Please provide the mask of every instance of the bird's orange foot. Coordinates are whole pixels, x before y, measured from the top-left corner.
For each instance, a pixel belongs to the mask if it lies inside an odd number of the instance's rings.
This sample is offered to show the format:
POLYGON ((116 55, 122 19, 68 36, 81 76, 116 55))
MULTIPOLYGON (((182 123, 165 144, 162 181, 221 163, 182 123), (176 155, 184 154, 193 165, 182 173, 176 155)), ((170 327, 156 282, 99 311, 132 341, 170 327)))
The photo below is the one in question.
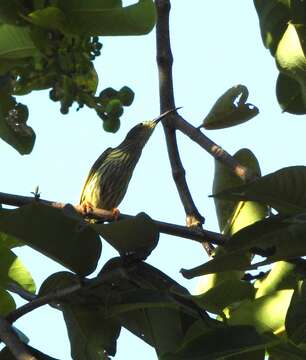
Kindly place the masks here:
POLYGON ((113 208, 112 211, 112 215, 114 220, 118 220, 119 216, 120 216, 120 212, 118 208, 113 208))
POLYGON ((90 215, 88 214, 92 213, 94 207, 90 202, 86 201, 83 201, 81 205, 81 209, 84 215, 90 215))

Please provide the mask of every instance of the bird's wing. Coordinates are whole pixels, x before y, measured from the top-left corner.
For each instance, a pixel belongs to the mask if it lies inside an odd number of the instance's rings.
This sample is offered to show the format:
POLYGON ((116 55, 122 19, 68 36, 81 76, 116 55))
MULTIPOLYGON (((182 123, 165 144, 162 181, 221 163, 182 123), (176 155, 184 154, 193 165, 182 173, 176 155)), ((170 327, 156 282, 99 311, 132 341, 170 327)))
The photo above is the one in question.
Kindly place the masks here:
POLYGON ((80 199, 80 203, 82 203, 82 200, 84 192, 87 186, 91 179, 94 174, 104 161, 113 149, 114 148, 109 147, 100 155, 94 163, 90 170, 83 188, 82 191, 80 199))

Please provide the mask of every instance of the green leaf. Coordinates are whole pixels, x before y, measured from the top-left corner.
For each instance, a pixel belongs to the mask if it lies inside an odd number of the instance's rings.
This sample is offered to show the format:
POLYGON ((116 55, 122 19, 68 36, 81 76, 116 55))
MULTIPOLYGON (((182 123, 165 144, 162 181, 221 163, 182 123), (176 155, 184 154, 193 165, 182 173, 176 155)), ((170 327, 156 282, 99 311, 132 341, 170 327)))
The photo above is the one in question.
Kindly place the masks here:
POLYGON ((126 219, 107 224, 94 224, 90 226, 97 232, 117 250, 121 254, 135 254, 141 258, 146 258, 157 245, 159 237, 159 233, 158 228, 154 221, 145 213, 140 213, 133 218, 126 219))
MULTIPOLYGON (((267 213, 267 209, 255 203, 248 202, 240 203, 237 201, 229 201, 221 199, 215 197, 214 199, 219 225, 221 232, 231 235, 241 228, 261 219, 265 217, 267 213)), ((213 192, 214 194, 222 192, 231 187, 242 185, 243 181, 233 174, 228 167, 224 165, 219 161, 215 161, 215 171, 213 185, 213 192)), ((254 154, 248 149, 241 149, 234 154, 234 158, 242 165, 253 171, 254 175, 259 176, 261 173, 258 161, 254 154)))
POLYGON ((277 290, 288 289, 294 289, 297 287, 299 275, 297 271, 296 272, 297 267, 296 265, 288 262, 283 261, 279 261, 274 264, 268 274, 264 279, 257 280, 254 285, 257 290, 256 293, 256 298, 269 294, 277 290))
POLYGON ((246 103, 249 93, 247 87, 239 84, 228 89, 217 101, 214 105, 209 113, 203 121, 203 127, 208 130, 222 129, 240 124, 245 122, 256 116, 259 112, 257 107, 251 104, 246 103))
POLYGON ((0 76, 0 137, 14 148, 21 154, 26 154, 30 153, 34 145, 35 139, 35 134, 32 128, 27 125, 28 115, 28 110, 25 105, 16 102, 15 98, 11 96, 12 90, 11 78, 7 75, 0 76))
MULTIPOLYGON (((301 44, 301 40, 294 24, 289 23, 285 32, 278 45, 275 55, 276 62, 278 67, 281 72, 297 82, 300 88, 299 94, 302 99, 302 103, 306 108, 306 60, 304 52, 301 44)), ((293 107, 289 102, 288 106, 293 107)), ((284 108, 284 111, 287 111, 287 108, 284 108)), ((278 88, 278 92, 282 91, 278 88)), ((295 92, 294 94, 291 96, 295 96, 295 92)), ((296 101, 296 97, 293 99, 296 101)))
POLYGON ((250 257, 247 253, 243 250, 239 252, 226 253, 222 255, 218 256, 207 262, 199 266, 195 267, 191 269, 181 269, 180 271, 185 278, 190 279, 194 277, 213 273, 224 272, 232 270, 244 270, 250 268, 250 257))
POLYGON ((277 80, 276 87, 276 93, 278 102, 283 111, 293 114, 300 115, 306 113, 306 107, 303 101, 303 99, 300 86, 298 82, 292 78, 282 73, 280 73, 277 80))
POLYGON ((12 311, 16 309, 16 304, 12 296, 6 291, 2 289, 0 289, 0 312, 1 316, 5 316, 12 311))
POLYGON ((305 344, 306 340, 306 313, 305 309, 306 301, 306 286, 305 281, 300 281, 298 286, 295 290, 293 295, 291 301, 287 314, 285 323, 287 335, 291 341, 298 345, 305 344))
POLYGON ((23 288, 28 291, 35 293, 36 289, 34 281, 31 275, 21 261, 12 251, 5 248, 0 248, 0 258, 1 266, 0 279, 0 283, 1 287, 7 288, 11 282, 15 282, 23 288))
POLYGON ((275 216, 256 223, 249 226, 236 233, 225 246, 227 251, 238 252, 249 249, 249 250, 263 255, 268 257, 267 260, 257 263, 251 266, 255 267, 271 263, 276 261, 289 259, 306 255, 306 214, 300 214, 289 218, 284 218, 279 216, 275 216))
POLYGON ((273 56, 278 44, 285 30, 286 30, 287 24, 290 19, 290 0, 272 0, 268 1, 262 0, 254 0, 254 4, 257 11, 259 17, 262 39, 265 46, 270 49, 273 56))
POLYGON ((250 299, 254 297, 255 291, 253 285, 245 281, 238 280, 232 279, 219 283, 214 287, 210 289, 203 294, 192 297, 195 302, 202 308, 208 311, 216 314, 220 314, 224 308, 233 303, 246 299, 250 299))
MULTIPOLYGON (((174 351, 181 343, 187 328, 195 321, 202 318, 202 320, 205 324, 213 322, 193 301, 182 295, 189 295, 188 291, 166 275, 148 264, 141 262, 133 263, 129 266, 121 259, 116 258, 110 261, 106 264, 99 275, 103 278, 113 275, 109 280, 113 285, 107 298, 107 302, 110 315, 115 314, 122 325, 141 339, 155 348, 158 354, 164 351, 174 351)), ((95 288, 93 295, 87 294, 92 298, 104 299, 106 290, 95 288)))
POLYGON ((248 200, 260 202, 269 205, 281 213, 286 214, 294 214, 306 211, 306 194, 304 190, 306 185, 306 166, 294 166, 289 167, 283 168, 273 173, 264 176, 250 183, 229 189, 213 195, 213 197, 220 199, 233 200, 248 200))
POLYGON ((67 2, 66 0, 61 0, 59 3, 59 7, 65 12, 66 16, 70 21, 70 30, 75 33, 80 34, 109 36, 120 35, 140 35, 145 34, 151 31, 155 24, 155 7, 152 0, 139 0, 138 3, 125 7, 118 6, 120 2, 107 2, 103 3, 95 1, 76 0, 67 2), (113 3, 114 7, 110 7, 112 3, 113 3))
POLYGON ((29 57, 33 57, 37 55, 37 50, 33 43, 31 39, 29 30, 24 27, 19 27, 11 25, 5 24, 0 24, 0 58, 11 59, 25 58, 29 57))
POLYGON ((269 359, 271 360, 275 359, 280 360, 304 360, 306 357, 306 351, 304 351, 293 344, 292 342, 286 341, 286 337, 280 341, 279 339, 277 345, 271 347, 267 347, 267 352, 270 356, 269 359))
POLYGON ((63 313, 67 328, 71 347, 71 354, 73 359, 78 360, 99 360, 103 358, 105 349, 109 355, 114 356, 116 352, 116 341, 119 335, 121 327, 117 320, 113 318, 106 318, 105 315, 104 306, 101 306, 101 308, 68 304, 62 305, 63 313))
POLYGON ((196 336, 186 336, 183 343, 177 351, 172 353, 165 353, 159 358, 162 360, 201 360, 222 359, 226 359, 235 354, 245 354, 245 359, 248 359, 248 353, 256 350, 263 349, 265 345, 264 341, 252 327, 248 326, 220 326, 214 329, 206 330, 196 336))
POLYGON ((237 305, 237 306, 230 309, 227 321, 229 325, 247 325, 254 326, 259 333, 276 333, 283 332, 287 311, 293 294, 293 290, 279 290, 253 300, 245 300, 237 305))
MULTIPOLYGON (((31 354, 35 356, 35 359, 40 360, 59 360, 45 354, 30 346, 24 344, 29 352, 31 354)), ((0 355, 0 360, 14 360, 17 358, 15 358, 7 347, 5 347, 1 350, 0 355)))
POLYGON ((61 30, 65 29, 65 24, 67 20, 64 13, 58 8, 53 6, 48 6, 48 7, 41 9, 35 11, 29 14, 28 15, 28 20, 32 23, 36 25, 44 28, 57 30, 61 30))
POLYGON ((82 359, 95 360, 102 359, 105 349, 109 355, 115 356, 116 350, 116 341, 119 335, 121 326, 115 318, 106 317, 109 315, 108 309, 113 289, 109 286, 97 285, 92 288, 82 288, 79 277, 71 273, 62 271, 51 275, 43 283, 39 291, 39 295, 43 296, 60 290, 70 288, 80 284, 80 289, 62 299, 61 308, 66 324, 70 341, 71 348, 71 352, 73 359, 82 359))
POLYGON ((16 237, 26 244, 30 246, 75 272, 81 275, 86 275, 92 272, 96 267, 101 251, 101 243, 98 236, 90 227, 86 225, 81 217, 79 217, 71 210, 74 216, 68 215, 69 205, 63 210, 54 207, 33 202, 33 203, 14 210, 2 210, 0 213, 0 231, 16 237))

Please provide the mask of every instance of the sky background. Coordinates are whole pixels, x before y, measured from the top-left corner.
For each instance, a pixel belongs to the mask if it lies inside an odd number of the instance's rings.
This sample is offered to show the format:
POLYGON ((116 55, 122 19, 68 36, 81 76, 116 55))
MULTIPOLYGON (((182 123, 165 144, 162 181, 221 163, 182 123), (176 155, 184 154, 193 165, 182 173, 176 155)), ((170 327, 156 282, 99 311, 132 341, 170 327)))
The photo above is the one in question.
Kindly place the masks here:
MULTIPOLYGON (((258 158, 263 175, 286 166, 306 164, 303 150, 306 128, 306 116, 295 116, 282 113, 275 96, 275 84, 278 73, 273 59, 262 44, 257 17, 252 1, 242 0, 231 1, 173 0, 171 15, 171 38, 174 61, 173 71, 176 106, 183 106, 179 113, 194 126, 199 126, 217 98, 229 88, 239 83, 247 86, 250 93, 248 101, 260 108, 260 115, 248 122, 236 127, 215 131, 206 131, 207 136, 232 154, 244 147, 251 149, 258 158)), ((102 55, 94 62, 100 78, 99 91, 109 86, 119 89, 126 84, 136 92, 135 100, 131 107, 125 108, 120 129, 115 135, 102 131, 102 123, 93 110, 81 109, 78 113, 75 106, 66 117, 59 113, 59 104, 49 100, 48 91, 35 92, 19 99, 28 105, 30 110, 29 124, 34 128, 37 136, 35 147, 31 155, 21 156, 4 142, 0 141, 0 157, 2 166, 1 191, 21 195, 29 195, 38 184, 44 199, 77 204, 87 174, 95 159, 109 146, 118 146, 129 129, 139 122, 157 117, 159 113, 158 79, 155 58, 155 30, 148 35, 139 37, 100 38, 103 44, 102 55)), ((127 193, 120 207, 121 212, 133 215, 143 211, 155 219, 185 225, 185 215, 172 179, 162 127, 158 126, 150 139, 136 168, 127 193)), ((179 148, 189 186, 198 209, 206 218, 205 229, 218 231, 213 200, 207 197, 211 194, 214 169, 214 159, 200 147, 182 134, 178 133, 179 148)), ((30 344, 49 355, 62 360, 71 360, 67 335, 61 313, 46 306, 32 312, 16 322, 16 326, 31 338, 30 344)), ((147 260, 193 292, 199 279, 186 280, 179 273, 180 268, 190 268, 205 262, 207 258, 200 243, 161 234, 159 245, 147 260)), ((65 269, 26 246, 15 250, 31 272, 39 288, 43 280, 53 273, 65 269)), ((156 360, 155 350, 123 330, 118 342, 116 360, 139 359, 156 360)), ((118 254, 103 241, 103 249, 98 269, 110 258, 118 254)), ((136 1, 123 1, 127 5, 136 1)))

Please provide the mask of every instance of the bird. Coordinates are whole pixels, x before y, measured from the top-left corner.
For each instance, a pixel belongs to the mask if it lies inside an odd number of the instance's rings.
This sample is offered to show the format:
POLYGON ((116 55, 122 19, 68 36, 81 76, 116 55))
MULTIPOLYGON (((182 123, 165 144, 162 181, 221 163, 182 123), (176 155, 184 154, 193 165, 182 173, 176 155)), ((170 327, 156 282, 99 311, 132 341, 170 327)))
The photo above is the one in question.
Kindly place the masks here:
POLYGON ((120 213, 117 207, 121 202, 125 195, 134 170, 140 158, 143 149, 153 132, 157 124, 164 118, 171 113, 180 108, 177 108, 166 111, 154 120, 141 122, 132 128, 127 134, 124 140, 116 148, 108 148, 100 155, 91 168, 81 194, 80 201, 80 205, 84 214, 89 213, 94 208, 98 208, 111 211, 114 219, 118 218, 120 213))

